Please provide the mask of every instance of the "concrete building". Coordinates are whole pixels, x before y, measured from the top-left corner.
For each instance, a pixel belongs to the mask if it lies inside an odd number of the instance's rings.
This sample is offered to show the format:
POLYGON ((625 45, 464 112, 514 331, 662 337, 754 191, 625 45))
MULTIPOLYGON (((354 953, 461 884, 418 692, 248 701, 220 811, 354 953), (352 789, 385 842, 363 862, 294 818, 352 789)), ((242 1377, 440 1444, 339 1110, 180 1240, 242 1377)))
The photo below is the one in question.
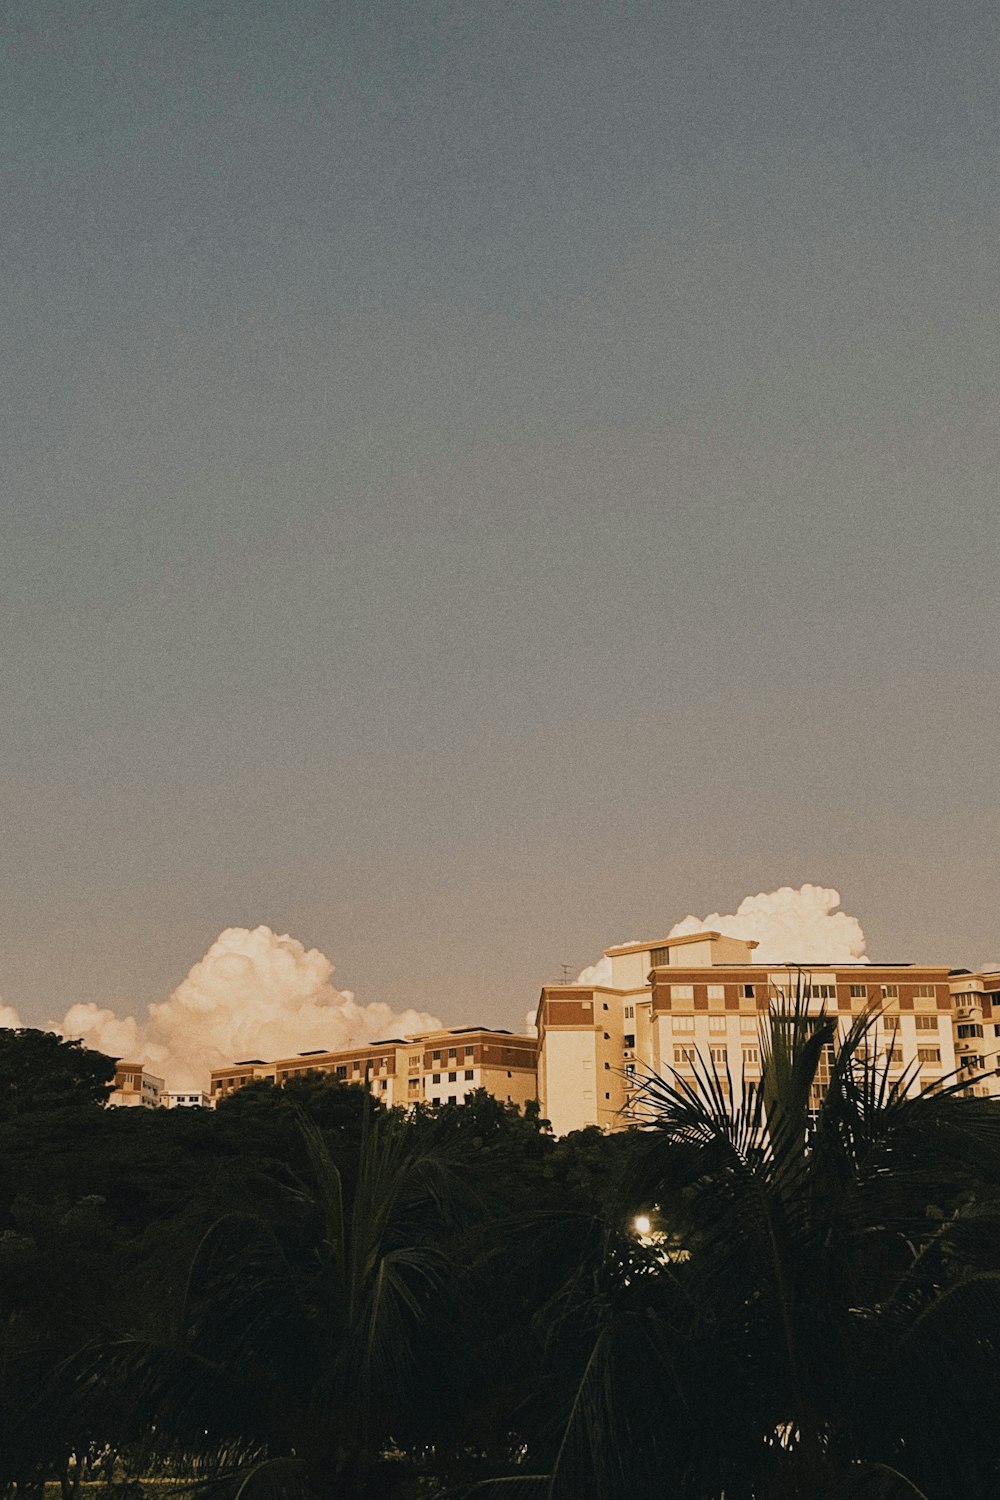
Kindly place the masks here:
POLYGON ((167 1108, 211 1108, 211 1100, 208 1094, 202 1091, 193 1090, 184 1092, 171 1091, 166 1094, 163 1102, 167 1108))
POLYGON ((407 1106, 422 1102, 434 1104, 460 1103, 466 1095, 482 1087, 498 1099, 521 1106, 537 1097, 537 1039, 479 1026, 423 1032, 409 1036, 384 1039, 354 1048, 335 1051, 314 1050, 269 1062, 252 1058, 212 1072, 210 1088, 212 1102, 259 1078, 278 1084, 313 1071, 331 1073, 343 1082, 362 1084, 367 1076, 371 1091, 387 1106, 407 1106))
POLYGON ((801 981, 811 1010, 837 1014, 841 1033, 872 1003, 883 1007, 871 1037, 879 1056, 888 1057, 891 1079, 911 1069, 916 1087, 951 1074, 961 1061, 976 1093, 1000 1092, 995 1071, 988 1082, 971 1082, 980 1065, 997 1068, 1000 1046, 1000 976, 968 975, 941 966, 887 965, 754 965, 754 943, 707 932, 606 949, 612 979, 608 985, 548 985, 542 991, 538 1009, 540 1106, 557 1135, 592 1125, 614 1131, 642 1121, 635 1102, 642 1075, 650 1070, 670 1077, 671 1069, 694 1082, 696 1056, 715 1068, 738 1104, 742 1079, 760 1077, 760 1026, 773 1002, 793 997, 801 981))
POLYGON ((114 1087, 107 1101, 109 1106, 159 1108, 165 1103, 164 1080, 151 1073, 142 1063, 119 1060, 116 1064, 114 1087))

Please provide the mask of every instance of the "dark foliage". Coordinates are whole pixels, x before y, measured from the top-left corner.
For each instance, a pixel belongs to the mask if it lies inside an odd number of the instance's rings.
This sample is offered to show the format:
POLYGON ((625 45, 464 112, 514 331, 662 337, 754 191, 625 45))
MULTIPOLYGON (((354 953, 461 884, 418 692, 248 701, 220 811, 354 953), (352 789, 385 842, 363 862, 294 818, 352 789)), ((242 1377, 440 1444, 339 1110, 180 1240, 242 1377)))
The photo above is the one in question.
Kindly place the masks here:
POLYGON ((705 1072, 693 1086, 678 1078, 646 1080, 647 1129, 606 1137, 592 1130, 555 1142, 540 1120, 485 1096, 408 1116, 382 1109, 363 1090, 320 1076, 244 1089, 214 1111, 101 1111, 99 1067, 76 1093, 68 1083, 80 1050, 54 1047, 47 1107, 6 1109, 0 1124, 0 1480, 22 1498, 49 1478, 70 1486, 82 1460, 125 1474, 181 1478, 210 1497, 260 1496, 619 1500, 639 1494, 682 1500, 809 1500, 917 1496, 945 1500, 1000 1494, 989 1412, 1000 1393, 1000 1111, 992 1102, 892 1085, 870 1046, 871 1017, 838 1043, 835 1023, 797 1006, 772 1022, 762 1077, 732 1109, 729 1082, 705 1072), (814 1082, 833 1051, 832 1081, 817 1109, 814 1082), (652 1224, 637 1235, 638 1209, 652 1224))

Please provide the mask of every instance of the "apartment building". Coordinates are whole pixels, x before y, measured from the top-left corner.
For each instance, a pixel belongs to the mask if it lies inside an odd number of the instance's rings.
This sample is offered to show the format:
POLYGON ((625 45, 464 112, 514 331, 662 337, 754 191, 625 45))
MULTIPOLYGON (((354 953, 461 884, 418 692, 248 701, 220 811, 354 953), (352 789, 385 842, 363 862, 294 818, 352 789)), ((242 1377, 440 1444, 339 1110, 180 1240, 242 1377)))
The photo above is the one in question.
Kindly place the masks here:
MULTIPOLYGON (((963 1067, 974 1093, 1000 1092, 996 1071, 988 1082, 971 1082, 977 1073, 1000 1062, 1000 975, 967 974, 941 966, 891 965, 763 965, 752 962, 755 943, 708 932, 609 948, 610 984, 544 986, 538 1008, 540 1106, 557 1134, 594 1125, 606 1130, 622 1129, 642 1121, 636 1098, 643 1074, 650 1072, 696 1079, 696 1059, 716 1068, 726 1091, 739 1103, 742 1078, 760 1078, 760 1026, 774 1002, 793 997, 801 983, 811 1010, 837 1015, 842 1034, 867 1007, 876 1004, 883 1011, 870 1036, 877 1056, 888 1059, 890 1077, 912 1076, 913 1086, 926 1085, 963 1067)), ((830 1076, 821 1066, 818 1092, 830 1076)))
POLYGON ((116 1064, 113 1090, 107 1101, 108 1106, 158 1108, 165 1103, 165 1081, 150 1072, 142 1063, 119 1060, 116 1064))
POLYGON ((988 1077, 974 1086, 976 1093, 1000 1096, 1000 972, 974 972, 954 970, 951 977, 950 986, 952 1001, 956 1064, 969 1078, 986 1073, 988 1077))
POLYGON ((371 1091, 387 1106, 408 1106, 422 1102, 433 1104, 459 1103, 472 1092, 482 1088, 501 1100, 522 1106, 537 1097, 537 1039, 490 1028, 466 1027, 424 1032, 408 1036, 383 1039, 362 1046, 335 1051, 313 1050, 269 1062, 251 1058, 211 1072, 210 1097, 213 1102, 256 1080, 263 1079, 278 1084, 313 1071, 330 1073, 343 1082, 362 1084, 367 1077, 371 1091))

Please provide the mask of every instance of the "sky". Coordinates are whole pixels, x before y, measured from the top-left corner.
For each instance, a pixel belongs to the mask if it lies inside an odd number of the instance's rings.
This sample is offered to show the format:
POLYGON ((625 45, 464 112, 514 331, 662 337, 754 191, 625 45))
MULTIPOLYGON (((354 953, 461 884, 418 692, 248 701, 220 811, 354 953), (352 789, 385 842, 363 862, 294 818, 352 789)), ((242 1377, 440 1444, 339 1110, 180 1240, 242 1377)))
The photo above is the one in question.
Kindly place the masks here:
POLYGON ((417 3, 9 0, 0 13, 0 329, 0 622, 0 997, 31 1025, 83 1004, 133 1016, 167 1000, 225 932, 270 930, 360 1002, 460 1023, 520 1026, 541 985, 595 961, 603 947, 785 886, 836 888, 876 960, 981 964, 1000 951, 997 542, 1000 360, 1000 11, 977 0, 736 0, 417 3))

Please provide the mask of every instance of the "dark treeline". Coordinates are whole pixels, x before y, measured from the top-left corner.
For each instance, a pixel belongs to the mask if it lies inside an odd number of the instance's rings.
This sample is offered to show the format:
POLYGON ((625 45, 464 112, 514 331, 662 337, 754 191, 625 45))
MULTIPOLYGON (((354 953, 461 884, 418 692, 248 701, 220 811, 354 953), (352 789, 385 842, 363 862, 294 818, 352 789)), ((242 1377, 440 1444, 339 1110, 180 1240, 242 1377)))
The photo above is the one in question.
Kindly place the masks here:
POLYGON ((57 1482, 70 1500, 85 1475, 192 1484, 212 1495, 411 1500, 445 1497, 617 1500, 641 1494, 683 1500, 792 1500, 876 1496, 961 1500, 1000 1494, 1000 1458, 993 1425, 1000 1392, 1000 1109, 951 1089, 908 1097, 870 1056, 865 1022, 838 1046, 834 1023, 796 1013, 774 1021, 764 1042, 764 1077, 734 1112, 725 1079, 647 1081, 648 1129, 606 1137, 589 1130, 556 1142, 542 1122, 479 1093, 464 1104, 408 1115, 384 1110, 362 1090, 315 1074, 278 1088, 256 1083, 211 1110, 106 1110, 107 1060, 36 1032, 0 1032, 0 1489, 22 1500, 57 1482), (832 1059, 832 1081, 819 1111, 810 1110, 810 1088, 832 1059))

